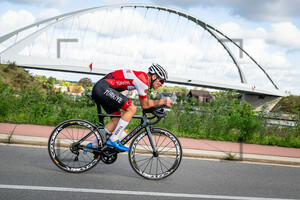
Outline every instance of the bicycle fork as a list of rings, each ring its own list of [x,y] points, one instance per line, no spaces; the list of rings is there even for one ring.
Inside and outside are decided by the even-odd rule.
[[[147,127],[149,126],[145,127],[146,131],[147,132],[150,143],[153,150],[153,155],[154,157],[158,157],[158,153],[153,140],[151,132],[149,127]]]

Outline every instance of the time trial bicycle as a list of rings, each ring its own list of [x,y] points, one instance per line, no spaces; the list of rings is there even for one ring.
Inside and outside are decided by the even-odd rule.
[[[100,160],[107,164],[111,164],[115,162],[120,151],[113,147],[107,146],[106,143],[110,135],[105,130],[104,117],[120,117],[122,115],[102,114],[100,105],[98,107],[99,124],[95,124],[81,119],[75,119],[67,120],[61,123],[54,129],[49,138],[48,145],[48,151],[51,158],[55,165],[68,172],[80,173],[91,169],[98,164]],[[140,124],[129,133],[121,142],[124,145],[131,141],[130,150],[128,153],[129,163],[135,172],[144,178],[156,180],[164,178],[174,173],[180,164],[182,159],[182,150],[181,145],[177,137],[170,131],[166,129],[158,127],[152,127],[152,125],[157,124],[163,117],[164,121],[167,115],[162,106],[158,106],[142,111],[142,115],[136,115],[132,118],[141,120]],[[86,145],[95,139],[96,137],[99,145],[99,148],[88,148]],[[92,99],[91,95],[86,96]]]

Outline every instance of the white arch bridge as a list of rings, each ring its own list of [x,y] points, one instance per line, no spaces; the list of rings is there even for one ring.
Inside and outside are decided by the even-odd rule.
[[[268,101],[285,96],[261,65],[256,62],[242,47],[243,40],[230,38],[214,27],[188,14],[172,9],[158,6],[138,4],[122,4],[85,9],[57,16],[32,24],[0,37],[0,63],[14,62],[18,65],[27,68],[72,72],[103,75],[113,70],[121,68],[127,68],[146,71],[149,65],[154,62],[160,64],[166,68],[169,73],[168,83],[172,83],[217,89],[233,89],[244,94],[244,99],[255,106],[259,106]]]

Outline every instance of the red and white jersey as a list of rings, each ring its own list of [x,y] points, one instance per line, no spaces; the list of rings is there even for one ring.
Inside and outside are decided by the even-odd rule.
[[[111,87],[119,91],[132,90],[136,89],[140,98],[147,98],[148,81],[146,73],[141,71],[137,71],[126,69],[122,69],[124,70],[117,70],[107,75],[107,76],[103,78],[109,83]]]

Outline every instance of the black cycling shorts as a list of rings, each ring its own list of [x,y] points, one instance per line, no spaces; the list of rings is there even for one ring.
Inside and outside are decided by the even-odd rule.
[[[101,78],[94,86],[92,90],[92,96],[96,103],[102,106],[104,110],[105,110],[107,114],[121,114],[120,109],[122,109],[127,110],[127,109],[132,103],[130,99],[129,99],[118,91],[110,86],[108,82],[102,79]]]

